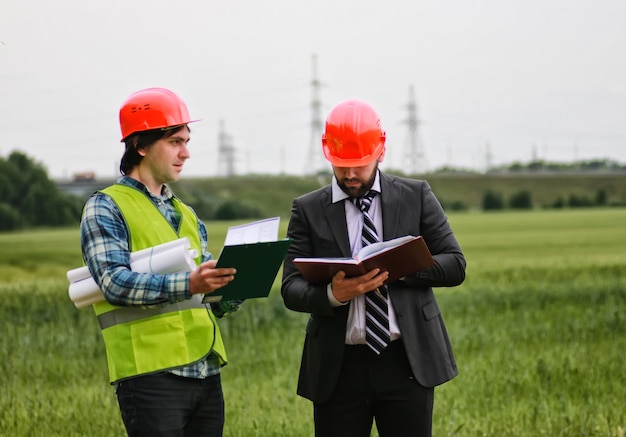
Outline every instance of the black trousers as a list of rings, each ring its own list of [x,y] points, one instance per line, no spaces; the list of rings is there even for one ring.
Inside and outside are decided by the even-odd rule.
[[[432,418],[434,395],[434,389],[421,386],[412,375],[402,342],[399,340],[392,343],[378,356],[366,346],[346,346],[339,380],[330,399],[322,404],[314,404],[315,436],[320,437],[369,437],[374,419],[380,437],[401,437],[405,436],[428,437],[432,435]]]
[[[116,391],[123,421],[129,437],[189,437],[193,436],[214,437],[222,437],[224,423],[224,402],[220,374],[204,379],[196,379],[180,377],[169,373],[160,373],[133,378],[118,383]]]

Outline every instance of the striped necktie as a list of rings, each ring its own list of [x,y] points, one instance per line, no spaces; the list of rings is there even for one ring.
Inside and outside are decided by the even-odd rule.
[[[373,351],[379,354],[386,348],[390,341],[390,335],[388,311],[387,292],[386,286],[382,286],[378,290],[374,290],[366,293],[365,297],[366,307],[366,343]],[[369,213],[369,209],[373,198],[378,192],[371,190],[362,197],[355,199],[355,204],[363,212],[362,243],[362,247],[379,241],[373,220]]]

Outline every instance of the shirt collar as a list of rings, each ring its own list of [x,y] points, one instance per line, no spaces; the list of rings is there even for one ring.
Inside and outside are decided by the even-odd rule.
[[[131,186],[155,199],[168,200],[175,196],[172,191],[168,186],[164,184],[162,190],[161,196],[156,196],[150,192],[146,186],[141,182],[131,177],[124,175],[117,180],[117,183],[124,185]]]
[[[335,176],[333,174],[331,185],[332,193],[332,203],[340,202],[350,197],[350,196],[343,191],[341,189],[339,186]],[[370,189],[381,193],[380,174],[379,170],[377,170],[373,185]]]

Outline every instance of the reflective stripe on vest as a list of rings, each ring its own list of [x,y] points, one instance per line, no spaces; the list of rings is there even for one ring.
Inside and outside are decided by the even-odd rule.
[[[158,308],[147,309],[135,307],[119,307],[118,309],[101,314],[97,316],[101,330],[103,330],[118,324],[127,323],[154,316],[194,308],[206,309],[206,305],[202,303],[202,299],[200,295],[194,295],[191,299],[171,304]]]

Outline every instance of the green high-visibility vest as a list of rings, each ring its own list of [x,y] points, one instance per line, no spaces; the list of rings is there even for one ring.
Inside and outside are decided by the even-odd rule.
[[[115,306],[105,301],[94,304],[94,309],[99,320],[105,345],[110,379],[112,383],[129,377],[182,367],[205,358],[212,351],[217,354],[221,365],[226,365],[227,358],[219,327],[213,313],[202,303],[200,295],[194,295],[192,299],[152,309]],[[115,184],[101,191],[113,199],[125,220],[130,238],[129,244],[132,252],[184,237],[189,239],[192,248],[201,253],[201,249],[197,218],[193,211],[176,198],[172,198],[174,206],[181,216],[179,229],[174,229],[145,193],[127,185]],[[195,263],[201,262],[199,256]]]

